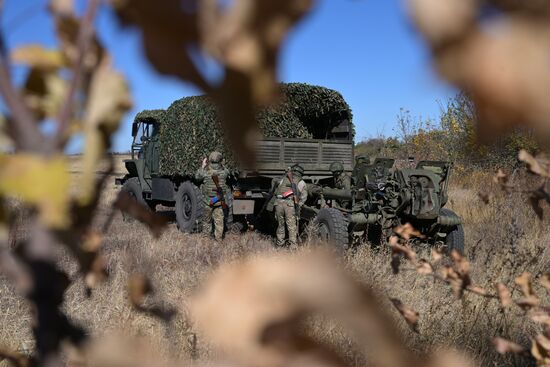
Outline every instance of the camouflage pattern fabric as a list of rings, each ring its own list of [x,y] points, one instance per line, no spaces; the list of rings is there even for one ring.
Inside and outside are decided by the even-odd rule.
[[[217,175],[219,179],[219,183],[221,188],[224,193],[224,198],[227,204],[228,200],[227,199],[231,192],[227,184],[227,179],[230,174],[229,170],[228,170],[220,164],[210,164],[203,169],[202,168],[198,170],[195,176],[197,181],[201,182],[201,190],[204,196],[206,206],[209,205],[211,199],[216,197],[216,186],[211,176]],[[219,202],[214,205],[217,206],[221,206],[221,202]]]
[[[225,221],[227,210],[225,210],[220,206],[213,207],[207,206],[205,209],[205,213],[203,225],[203,231],[206,235],[211,236],[214,230],[214,237],[217,241],[221,241],[223,238]]]
[[[351,190],[351,178],[345,173],[343,172],[336,177],[334,177],[333,184],[333,188],[338,189],[349,190],[347,191]],[[338,207],[342,208],[346,208],[348,206],[349,202],[350,201],[340,200],[333,200],[333,207],[338,208]]]
[[[230,173],[222,164],[216,163],[212,163],[203,168],[199,169],[195,176],[196,180],[201,182],[201,190],[204,196],[205,209],[205,213],[203,225],[203,232],[209,235],[212,235],[212,229],[214,229],[214,236],[216,240],[220,241],[223,237],[226,219],[231,208],[232,202],[229,198],[232,192],[227,184],[227,179]],[[224,199],[229,208],[223,210],[221,200],[211,205],[211,200],[217,196],[216,186],[212,178],[215,174],[218,176],[220,186],[223,192]]]
[[[282,200],[280,199],[276,201],[275,212],[276,217],[278,225],[276,233],[277,241],[277,246],[283,246],[285,242],[285,225],[288,232],[288,240],[290,245],[297,245],[297,235],[298,229],[293,200],[291,198]]]
[[[283,246],[285,241],[285,226],[288,233],[288,240],[290,245],[297,245],[297,237],[298,233],[296,212],[294,206],[293,195],[285,199],[279,197],[293,188],[288,177],[286,175],[281,180],[279,185],[275,191],[275,195],[278,197],[275,203],[275,215],[278,224],[276,234],[278,246]],[[299,207],[303,206],[307,198],[307,191],[305,182],[300,178],[302,177],[294,172],[293,180],[298,190],[299,202]]]

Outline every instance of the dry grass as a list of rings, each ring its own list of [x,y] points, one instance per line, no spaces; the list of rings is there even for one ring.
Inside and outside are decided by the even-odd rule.
[[[68,315],[97,336],[120,333],[147,338],[154,348],[164,354],[186,359],[210,359],[212,353],[206,341],[196,335],[184,312],[180,314],[170,328],[157,320],[133,310],[128,301],[126,286],[129,273],[139,271],[149,275],[156,291],[146,302],[169,302],[164,306],[173,306],[184,310],[189,297],[212,271],[221,264],[256,253],[286,251],[274,249],[271,240],[259,234],[229,235],[220,245],[200,235],[183,235],[173,225],[156,241],[140,224],[126,222],[117,214],[105,241],[104,250],[109,263],[110,278],[87,299],[82,279],[78,279],[76,263],[63,251],[59,252],[60,264],[76,280],[66,294],[65,308]],[[395,311],[395,321],[411,347],[420,352],[453,347],[467,352],[485,366],[494,365],[524,366],[527,361],[520,357],[500,356],[494,352],[490,340],[498,334],[527,346],[536,327],[519,309],[501,310],[496,301],[468,294],[461,300],[456,300],[448,286],[410,271],[392,275],[388,250],[374,251],[367,246],[363,246],[345,255],[345,265],[362,282],[374,285],[384,297],[396,297],[420,312],[419,334],[412,332]],[[450,207],[462,215],[465,223],[466,241],[474,281],[490,289],[497,280],[510,285],[514,296],[520,291],[513,286],[513,279],[526,270],[537,276],[550,268],[548,220],[539,221],[520,194],[495,194],[488,206],[478,199],[478,191],[498,192],[488,175],[472,174],[456,178],[450,193]],[[33,347],[30,309],[9,283],[0,277],[0,344],[15,349],[31,351]],[[335,322],[319,318],[311,320],[307,328],[313,336],[329,343],[342,356],[358,365],[364,364],[365,358],[357,352],[356,346]],[[97,226],[102,225],[117,191],[112,179],[104,190]],[[550,299],[544,288],[534,287],[545,303]],[[23,218],[18,236],[25,236]],[[78,163],[74,162],[74,173],[78,176]],[[420,255],[428,256],[430,252],[420,249]],[[114,172],[122,172],[122,166],[117,166]]]

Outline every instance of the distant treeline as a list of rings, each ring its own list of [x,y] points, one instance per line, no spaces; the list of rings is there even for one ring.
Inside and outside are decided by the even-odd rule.
[[[429,159],[440,160],[450,160],[465,168],[489,168],[513,166],[517,163],[517,155],[520,149],[525,149],[533,153],[540,151],[541,147],[538,143],[533,132],[527,129],[517,130],[503,137],[496,138],[483,144],[478,141],[476,134],[477,116],[471,99],[462,93],[449,100],[446,104],[441,106],[441,116],[439,121],[412,117],[408,110],[402,109],[397,117],[396,131],[393,137],[381,136],[364,139],[356,144],[355,154],[366,154],[370,157],[389,157],[401,159],[413,157],[417,160]]]

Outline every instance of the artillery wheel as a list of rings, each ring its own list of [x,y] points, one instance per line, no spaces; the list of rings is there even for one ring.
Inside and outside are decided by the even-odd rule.
[[[150,209],[150,207],[146,201],[143,196],[143,191],[140,184],[138,177],[132,177],[125,181],[124,185],[122,186],[121,190],[129,194],[131,198],[135,200],[140,204],[144,206],[145,208]],[[128,214],[122,212],[123,220],[127,222],[131,222],[135,219]]]
[[[462,224],[456,226],[448,233],[445,239],[445,245],[449,254],[453,250],[457,250],[460,254],[464,254],[465,249],[464,230]],[[444,208],[440,210],[444,215],[449,216],[453,216],[458,217],[458,215],[449,209]]]
[[[205,206],[203,194],[198,187],[189,181],[182,182],[177,191],[175,199],[176,201],[175,209],[177,226],[180,231],[187,233],[192,233],[200,230],[205,213]]]
[[[313,223],[317,236],[323,240],[334,243],[338,248],[343,250],[348,249],[349,245],[348,220],[339,210],[332,208],[323,208],[318,212],[316,217],[313,219]]]

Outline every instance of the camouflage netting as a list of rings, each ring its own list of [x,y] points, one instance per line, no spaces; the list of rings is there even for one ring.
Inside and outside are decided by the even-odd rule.
[[[138,113],[135,117],[135,121],[152,122],[157,121],[161,121],[164,119],[166,111],[161,109],[157,109],[155,110],[145,110]]]
[[[136,119],[154,119],[161,122],[160,139],[161,139],[160,170],[162,175],[191,175],[198,169],[203,158],[213,149],[223,152],[228,168],[236,168],[235,162],[231,155],[231,148],[224,139],[216,108],[207,96],[188,97],[175,101],[165,112],[161,110],[145,111],[137,115]],[[339,92],[325,88],[299,83],[281,84],[285,100],[278,105],[258,111],[257,116],[260,129],[264,136],[278,138],[312,138],[323,139],[327,137],[331,129],[345,120],[352,120],[351,110]]]

